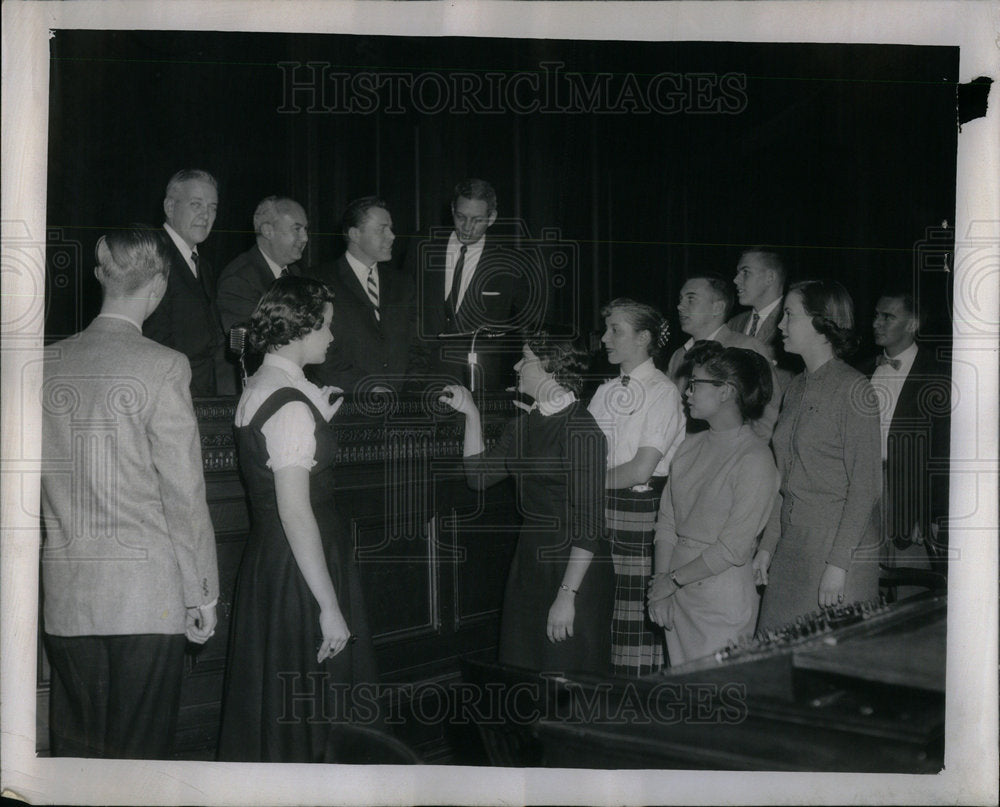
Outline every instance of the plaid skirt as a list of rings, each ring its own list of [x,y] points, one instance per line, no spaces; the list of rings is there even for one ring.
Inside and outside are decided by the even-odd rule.
[[[660,499],[666,477],[655,477],[650,482],[650,491],[636,491],[629,489],[607,491],[606,520],[612,547],[612,557],[615,574],[615,596],[612,620],[612,666],[615,676],[634,678],[660,670],[665,664],[665,642],[663,630],[650,620],[646,606],[647,587],[652,568],[653,540]]]

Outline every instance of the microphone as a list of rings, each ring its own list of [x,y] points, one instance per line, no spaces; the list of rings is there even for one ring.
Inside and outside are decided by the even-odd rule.
[[[515,331],[515,328],[506,327],[496,327],[483,325],[476,328],[472,335],[472,339],[470,347],[470,351],[467,356],[469,366],[470,384],[469,386],[470,392],[476,392],[475,386],[476,370],[478,366],[477,355],[475,351],[476,340],[481,333],[487,338],[491,338]]]
[[[233,326],[229,332],[229,343],[228,347],[229,351],[237,354],[239,363],[241,378],[241,385],[245,388],[248,378],[245,361],[247,337],[248,337],[248,329],[243,326]]]

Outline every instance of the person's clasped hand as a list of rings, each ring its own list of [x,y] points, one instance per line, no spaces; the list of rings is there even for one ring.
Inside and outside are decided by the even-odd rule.
[[[335,386],[326,386],[319,388],[320,394],[317,403],[317,407],[326,421],[329,422],[342,405],[344,400],[343,389]]]

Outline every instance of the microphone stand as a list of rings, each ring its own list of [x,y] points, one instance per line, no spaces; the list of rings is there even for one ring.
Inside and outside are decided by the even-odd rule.
[[[439,338],[449,339],[471,337],[470,351],[467,355],[467,361],[469,369],[469,392],[476,392],[476,371],[479,366],[476,350],[476,340],[481,334],[486,338],[491,338],[515,332],[517,328],[482,325],[471,331],[439,334]]]

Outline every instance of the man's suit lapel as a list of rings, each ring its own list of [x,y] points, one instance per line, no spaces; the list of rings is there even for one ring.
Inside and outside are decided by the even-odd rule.
[[[255,245],[251,252],[251,260],[255,270],[257,282],[259,286],[262,290],[267,290],[274,281],[275,278],[270,267],[267,263],[259,247]]]
[[[345,256],[341,256],[337,262],[337,269],[338,277],[343,287],[349,290],[361,302],[368,314],[372,327],[381,331],[380,321],[375,315],[374,305],[349,264]],[[383,266],[379,266],[379,297],[381,303],[387,290],[387,285],[386,281],[388,272],[383,270]]]
[[[764,343],[770,345],[776,336],[777,330],[777,326],[782,314],[782,304],[780,301],[778,305],[763,322],[759,323],[758,332],[755,338]]]
[[[920,387],[929,380],[929,376],[933,371],[932,362],[928,361],[930,353],[918,345],[916,355],[901,389],[890,427],[890,431],[901,428],[905,428],[904,423],[928,418],[921,410],[920,399]]]
[[[168,234],[164,236],[171,250],[173,277],[186,289],[189,294],[195,294],[200,293],[208,298],[210,293],[200,278],[194,275],[187,261]],[[207,261],[203,270],[202,266],[203,260],[199,255],[199,271],[208,271]]]

